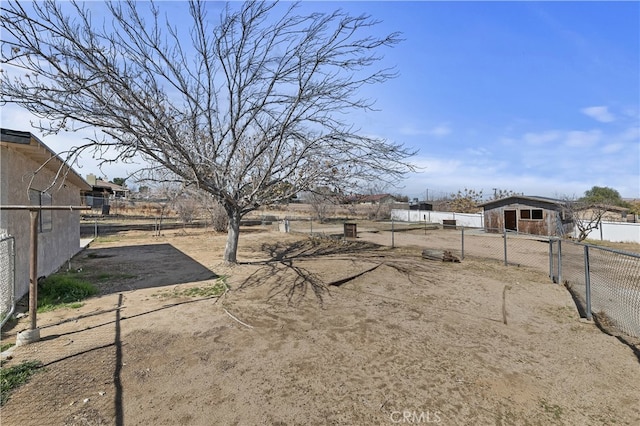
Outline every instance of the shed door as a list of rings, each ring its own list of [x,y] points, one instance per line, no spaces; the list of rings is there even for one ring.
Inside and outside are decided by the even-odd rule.
[[[505,229],[510,230],[517,231],[517,217],[516,210],[505,210],[504,213],[504,217]]]

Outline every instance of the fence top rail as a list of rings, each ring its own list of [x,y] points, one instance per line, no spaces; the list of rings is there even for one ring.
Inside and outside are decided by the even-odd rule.
[[[610,248],[597,245],[569,240],[564,239],[560,238],[552,238],[553,241],[563,241],[563,243],[569,243],[575,245],[582,246],[586,246],[590,248],[624,255],[640,259],[640,253],[633,252],[629,251]]]
[[[89,210],[92,208],[89,206],[44,206],[26,205],[28,206],[22,205],[6,205],[4,206],[0,205],[0,210],[26,210],[30,211],[45,210]]]

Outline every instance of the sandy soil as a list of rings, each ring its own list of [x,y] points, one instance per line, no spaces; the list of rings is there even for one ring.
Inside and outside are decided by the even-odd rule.
[[[65,309],[39,315],[41,342],[16,348],[7,366],[35,358],[46,366],[13,394],[0,413],[2,425],[255,425],[259,424],[354,425],[425,423],[448,424],[558,424],[583,425],[640,424],[640,349],[603,333],[595,325],[581,321],[568,291],[550,282],[543,268],[506,267],[498,261],[468,257],[461,263],[442,263],[420,258],[426,239],[406,236],[402,247],[387,248],[388,234],[363,232],[358,240],[346,242],[273,232],[245,232],[241,235],[239,265],[228,266],[219,261],[226,237],[203,232],[186,235],[177,231],[155,239],[147,233],[130,232],[95,242],[72,261],[73,267],[94,273],[103,293],[78,309]],[[224,276],[231,290],[220,298],[174,297],[175,291],[211,285]],[[427,247],[449,248],[448,233],[430,233]],[[28,326],[24,319],[3,336],[3,343]]]

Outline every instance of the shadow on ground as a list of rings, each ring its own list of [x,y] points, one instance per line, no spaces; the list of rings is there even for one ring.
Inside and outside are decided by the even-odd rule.
[[[325,295],[330,295],[330,289],[341,285],[370,272],[383,265],[390,267],[402,274],[411,282],[418,277],[422,277],[430,272],[430,265],[416,263],[414,259],[406,258],[387,247],[364,241],[324,238],[311,238],[291,243],[276,242],[263,244],[261,250],[270,257],[265,261],[247,262],[243,264],[262,265],[239,286],[240,289],[264,285],[269,286],[269,299],[282,295],[286,296],[288,303],[295,305],[301,302],[311,291],[318,302],[322,307]],[[302,266],[303,261],[322,259],[320,258],[349,262],[349,268],[337,272],[340,277],[332,280],[321,280],[320,275],[327,275],[327,271],[314,272]]]
[[[172,285],[218,278],[217,274],[170,244],[160,244],[136,245],[108,248],[88,248],[76,256],[72,261],[73,268],[83,278],[87,279],[98,287],[101,294],[108,294],[123,291]]]

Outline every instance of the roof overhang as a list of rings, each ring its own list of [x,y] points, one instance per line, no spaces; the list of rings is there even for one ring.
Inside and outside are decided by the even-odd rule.
[[[55,173],[61,170],[61,176],[68,182],[76,186],[82,190],[91,190],[91,186],[72,168],[54,152],[40,140],[35,136],[29,132],[19,131],[7,129],[0,129],[0,146],[6,147],[22,154]]]
[[[479,204],[478,207],[482,207],[486,210],[487,207],[501,205],[506,204],[510,204],[519,203],[523,201],[528,201],[557,206],[562,206],[566,204],[566,201],[563,200],[544,197],[532,196],[516,195],[502,198],[497,200],[493,200],[483,203]]]

